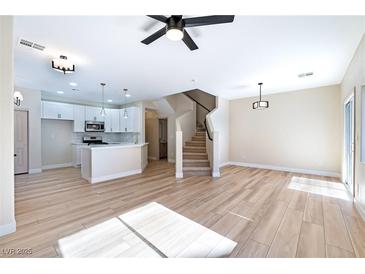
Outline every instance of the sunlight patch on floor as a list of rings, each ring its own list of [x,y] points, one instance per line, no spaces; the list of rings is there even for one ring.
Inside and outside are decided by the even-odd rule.
[[[293,190],[302,191],[323,196],[331,197],[349,201],[352,199],[348,193],[344,184],[328,181],[316,179],[312,179],[303,177],[299,177],[293,176],[288,186],[288,188]]]

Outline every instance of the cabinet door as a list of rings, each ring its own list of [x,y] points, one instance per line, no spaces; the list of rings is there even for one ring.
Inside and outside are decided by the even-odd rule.
[[[111,112],[112,128],[112,132],[121,132],[120,121],[120,110],[118,109],[112,109]]]
[[[128,113],[127,126],[127,131],[130,132],[139,132],[139,108],[137,107],[130,107],[127,109]]]
[[[85,117],[87,121],[104,121],[104,117],[100,114],[101,108],[97,107],[92,107],[88,106],[86,107],[85,116],[87,117]]]
[[[105,132],[113,132],[113,125],[112,120],[113,116],[112,118],[113,110],[111,109],[105,109],[106,113],[106,116],[104,117],[105,125]]]
[[[78,105],[74,105],[74,132],[84,132],[85,130],[85,106]]]
[[[127,126],[128,118],[125,118],[124,115],[126,109],[125,108],[121,108],[123,109],[120,109],[120,131],[123,132],[127,132]]]
[[[42,118],[47,119],[53,119],[68,120],[72,120],[74,119],[73,106],[72,104],[68,104],[55,102],[46,101],[42,101]]]

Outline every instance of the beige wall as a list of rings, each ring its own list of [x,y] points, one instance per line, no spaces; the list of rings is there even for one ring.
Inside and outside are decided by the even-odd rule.
[[[340,106],[341,112],[341,123],[342,127],[341,134],[341,138],[343,141],[343,122],[344,102],[349,95],[356,89],[356,95],[355,102],[356,100],[355,127],[355,187],[355,198],[362,209],[362,213],[365,215],[365,163],[360,163],[361,145],[361,97],[361,90],[365,85],[365,35],[364,35],[354,56],[346,72],[341,85],[341,102]],[[342,172],[344,168],[344,164],[342,164]],[[341,147],[342,148],[344,147],[343,143]]]
[[[41,148],[42,139],[41,134],[41,92],[37,90],[33,90],[19,87],[16,87],[16,90],[20,91],[23,95],[24,99],[20,107],[14,107],[17,109],[27,110],[29,114],[29,119],[28,123],[29,131],[29,172],[32,173],[41,172],[42,165]]]
[[[42,166],[44,169],[64,166],[71,165],[72,161],[72,148],[71,143],[72,139],[73,121],[54,120],[42,119],[41,125],[42,139]]]
[[[156,111],[150,110],[146,110],[145,115],[145,133],[146,141],[149,145],[148,146],[148,158],[154,160],[158,160],[159,158],[159,119],[158,115]]]
[[[0,213],[0,236],[14,232],[16,228],[14,205],[14,123],[13,94],[14,90],[13,81],[13,16],[0,16],[0,66],[1,70],[0,75],[0,122],[2,129],[0,132]]]
[[[275,167],[304,170],[314,173],[335,175],[340,173],[341,159],[341,131],[340,120],[341,112],[339,107],[340,103],[340,87],[335,85],[292,92],[288,92],[265,96],[263,100],[269,100],[270,108],[266,110],[252,110],[252,104],[257,98],[247,98],[230,101],[230,161]]]

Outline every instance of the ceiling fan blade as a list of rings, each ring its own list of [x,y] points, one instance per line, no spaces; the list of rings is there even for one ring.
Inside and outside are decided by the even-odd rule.
[[[162,28],[145,39],[141,41],[143,43],[147,45],[153,42],[162,36],[166,34],[166,27],[164,27]]]
[[[147,15],[147,16],[159,21],[162,21],[160,22],[166,23],[168,18],[166,16],[160,15]]]
[[[183,39],[182,39],[188,48],[192,51],[198,49],[198,47],[192,39],[186,30],[184,30],[184,35]]]
[[[193,27],[209,25],[216,24],[229,23],[233,22],[234,18],[234,15],[215,15],[211,16],[198,17],[190,18],[184,18],[183,20],[185,24],[185,27]]]

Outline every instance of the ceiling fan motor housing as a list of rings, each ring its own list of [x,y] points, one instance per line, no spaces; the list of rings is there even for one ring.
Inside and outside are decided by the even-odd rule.
[[[166,31],[173,29],[177,29],[181,31],[183,31],[184,27],[184,21],[182,20],[182,16],[172,16],[167,20],[166,25]]]

